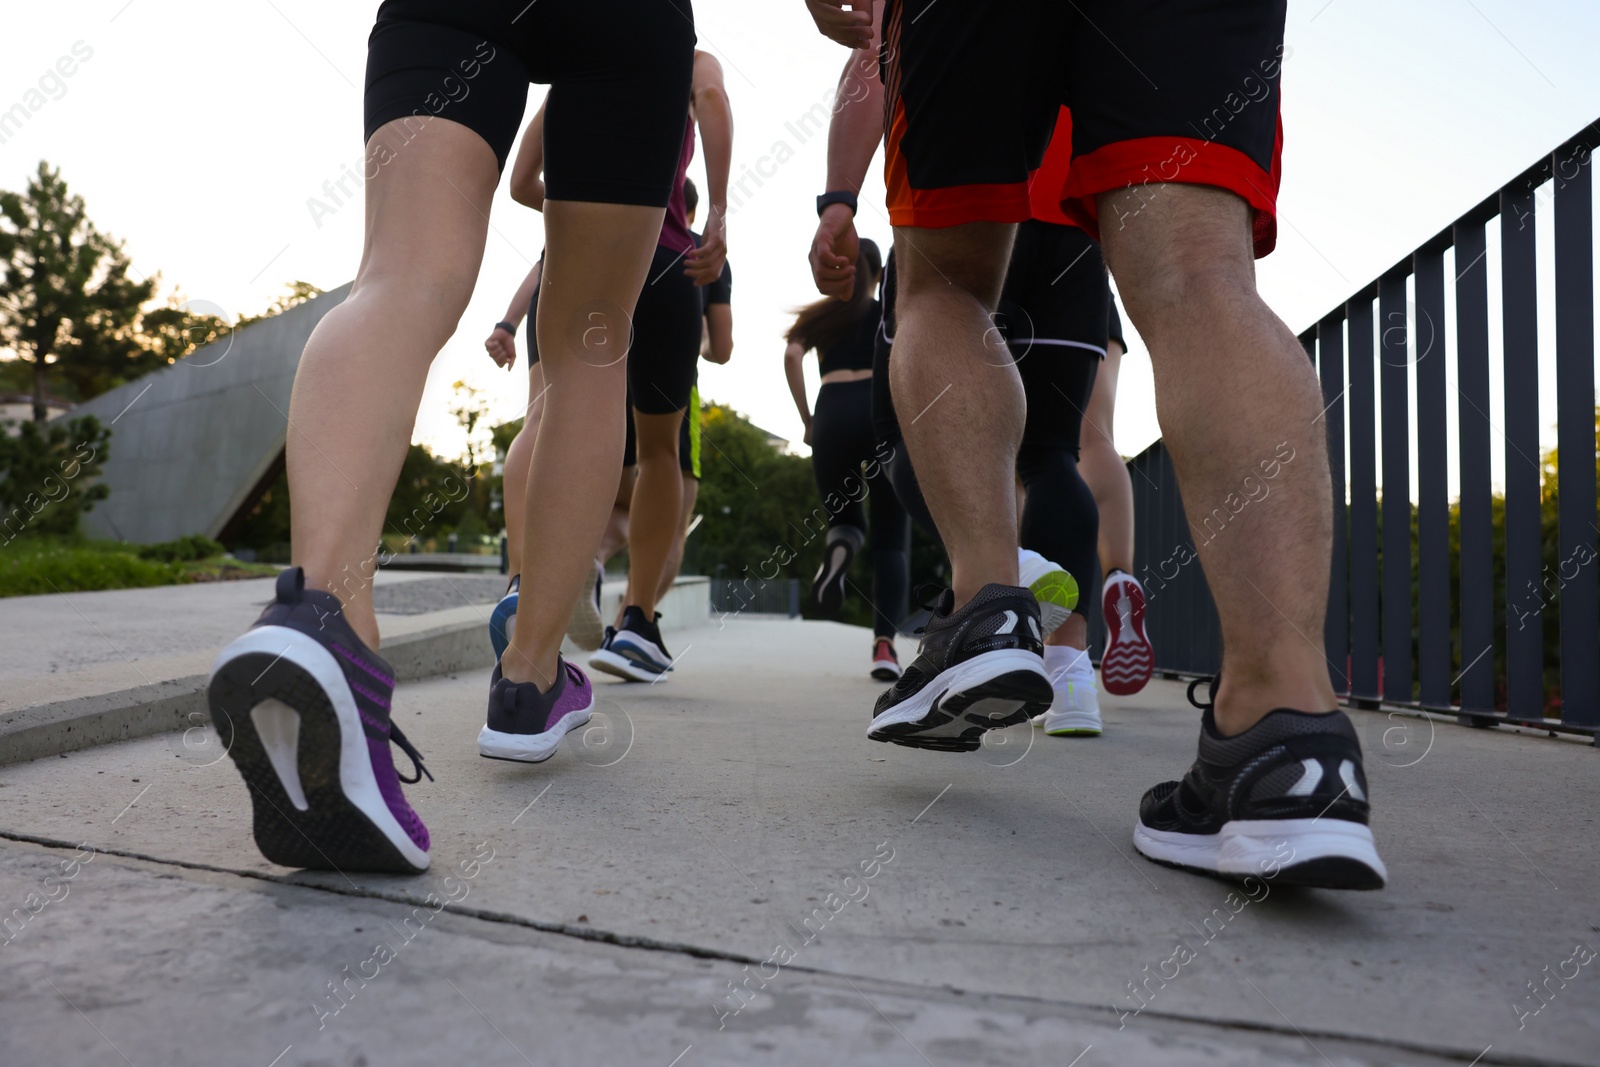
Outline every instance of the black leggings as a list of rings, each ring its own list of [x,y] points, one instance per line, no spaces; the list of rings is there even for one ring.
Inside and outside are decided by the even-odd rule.
[[[1012,345],[1027,402],[1027,414],[1017,460],[1017,473],[1027,491],[1018,535],[1022,547],[1035,551],[1068,570],[1085,590],[1097,571],[1098,512],[1092,492],[1078,470],[1079,441],[1105,342],[1104,334],[1088,329],[1058,329],[1050,332],[1091,334],[1085,347],[1021,341]],[[872,403],[874,432],[884,453],[890,482],[903,506],[922,529],[943,544],[919,487],[894,410],[888,375],[893,335],[892,313],[887,311],[875,353]],[[884,306],[892,309],[894,270],[892,256],[885,275]],[[1083,595],[1076,610],[1087,617],[1090,597]],[[1099,304],[1099,321],[1104,322],[1104,304]],[[1101,271],[1096,250],[1094,268]]]
[[[887,450],[875,450],[872,415],[872,381],[864,380],[823,384],[817,395],[812,427],[812,466],[829,527],[850,526],[867,535],[872,567],[872,602],[875,635],[891,637],[906,614],[909,580],[909,519],[886,475],[884,460]]]

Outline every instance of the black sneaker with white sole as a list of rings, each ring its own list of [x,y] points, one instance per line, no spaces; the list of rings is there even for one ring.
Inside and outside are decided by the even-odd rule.
[[[975,751],[986,731],[1023,723],[1050,708],[1054,693],[1043,663],[1038,601],[1028,588],[988,584],[957,612],[952,590],[943,589],[924,629],[917,657],[877,702],[868,737],[873,740],[942,751]]]
[[[1182,780],[1161,783],[1145,793],[1132,841],[1140,853],[1156,862],[1237,879],[1253,877],[1282,884],[1345,889],[1380,889],[1388,878],[1368,825],[1369,807],[1359,739],[1353,726],[1342,710],[1318,715],[1289,709],[1276,709],[1245,733],[1225,738],[1216,731],[1213,707],[1205,704],[1197,760]]]
[[[621,627],[604,639],[602,645],[588,660],[588,665],[595,670],[629,681],[652,683],[665,680],[672,669],[672,658],[666,649],[659,628],[660,612],[655,613],[653,618],[647,618],[638,606],[630,605],[625,608]]]
[[[830,618],[839,615],[843,606],[846,578],[854,555],[864,546],[866,538],[864,531],[854,526],[845,525],[830,528],[827,532],[823,562],[814,578],[812,589],[812,598],[822,612]]]

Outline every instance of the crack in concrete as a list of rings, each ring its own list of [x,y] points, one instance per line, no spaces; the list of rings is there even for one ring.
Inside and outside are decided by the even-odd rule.
[[[495,924],[514,926],[588,942],[745,965],[759,965],[764,959],[730,951],[565,923],[548,922],[514,914],[444,902],[444,913]],[[1322,1030],[1307,1030],[1247,1020],[1217,1019],[1149,1009],[1140,1014],[1154,1019],[1228,1032],[1241,1031],[1284,1037],[1316,1037],[1343,1043],[1404,1051],[1455,1062],[1470,1051],[1416,1042]],[[369,887],[348,888],[300,881],[287,876],[162,857],[134,851],[89,845],[99,854],[163,866],[220,874],[355,899],[371,899],[408,906],[429,906],[423,898]],[[906,996],[923,996],[936,991],[991,1000],[1036,1005],[1113,1017],[1119,1014],[1115,1008],[1080,1002],[965,989],[953,986],[927,987],[869,975],[859,975],[791,964],[784,969],[825,979],[866,981]],[[1585,1067],[1578,1062],[1512,1055],[1481,1056],[1475,1063],[1505,1067]],[[80,843],[0,828],[0,839],[55,849],[79,849]]]

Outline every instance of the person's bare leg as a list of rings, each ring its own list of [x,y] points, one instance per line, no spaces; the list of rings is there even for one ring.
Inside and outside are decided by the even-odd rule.
[[[554,682],[560,647],[574,601],[587,575],[614,499],[611,491],[624,454],[625,354],[633,311],[652,257],[665,210],[640,206],[549,200],[545,203],[546,262],[537,311],[537,338],[547,385],[546,406],[533,454],[524,511],[523,574],[514,638],[500,664],[504,677],[513,682],[533,682],[546,691]]]
[[[1003,224],[974,223],[945,229],[897,228],[895,234],[897,272],[895,357],[889,365],[896,410],[925,499],[941,533],[952,564],[952,584],[958,609],[989,582],[1016,585],[1018,533],[1014,467],[1025,416],[1023,389],[1014,362],[989,317],[998,300],[1016,228]]]
[[[1045,646],[1066,647],[1082,651],[1087,648],[1088,625],[1086,616],[1078,612],[1073,612],[1068,619],[1044,640]]]
[[[603,564],[617,555],[628,543],[631,500],[637,473],[637,466],[630,466],[623,469],[610,515],[597,552],[597,557]]]
[[[665,598],[670,591],[681,569],[685,549],[687,529],[698,495],[699,481],[690,474],[682,473],[682,503],[677,532],[663,572],[656,596],[657,602]]]
[[[627,603],[639,606],[647,619],[653,618],[657,596],[677,534],[682,505],[682,478],[678,455],[680,425],[685,413],[681,410],[667,415],[646,414],[634,409],[637,442],[638,472],[631,503],[629,525],[629,575]]]
[[[510,575],[520,575],[522,559],[522,524],[529,471],[543,408],[544,377],[541,364],[536,362],[529,367],[529,400],[523,425],[507,450],[503,466],[502,493]]]
[[[1113,340],[1107,347],[1107,356],[1100,366],[1086,412],[1080,443],[1079,471],[1093,493],[1099,514],[1098,556],[1103,575],[1119,569],[1132,574],[1134,561],[1133,503],[1131,479],[1125,463],[1115,447],[1113,428],[1115,400],[1122,348]]]
[[[1153,198],[1143,189],[1104,194],[1098,199],[1105,253],[1130,316],[1150,348],[1160,423],[1190,516],[1207,514],[1241,489],[1245,478],[1261,479],[1263,462],[1281,461],[1280,447],[1293,448],[1292,459],[1280,463],[1271,495],[1240,511],[1218,537],[1202,541],[1198,552],[1222,622],[1225,668],[1216,702],[1216,724],[1225,735],[1243,732],[1277,707],[1319,712],[1336,708],[1322,638],[1331,548],[1331,506],[1324,426],[1317,419],[1322,399],[1314,371],[1294,335],[1256,294],[1249,208],[1243,200],[1226,191],[1196,185],[1164,185]]]
[[[382,126],[369,141],[369,152],[382,148],[391,158],[365,186],[365,243],[360,267],[347,299],[321,319],[308,341],[295,378],[288,416],[287,460],[294,562],[304,569],[307,586],[337,594],[357,635],[372,648],[380,644],[370,589],[384,519],[409,443],[430,365],[456,327],[474,287],[487,232],[487,210],[499,176],[495,153],[476,132],[440,117],[408,133],[399,121]]]

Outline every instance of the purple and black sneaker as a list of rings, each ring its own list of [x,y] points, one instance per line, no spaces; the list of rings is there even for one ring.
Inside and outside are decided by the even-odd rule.
[[[354,635],[334,594],[305,588],[303,570],[291,567],[278,576],[275,598],[250,630],[224,649],[213,667],[208,696],[213,725],[252,793],[255,840],[266,859],[283,866],[316,869],[418,873],[429,868],[429,832],[404,798],[400,783],[415,783],[428,774],[419,754],[390,719],[394,669]],[[416,777],[403,780],[394,767],[390,743],[398,744],[415,764]]]
[[[535,684],[506,681],[497,663],[492,676],[486,723],[478,737],[479,753],[485,758],[534,763],[545,761],[553,756],[565,734],[590,722],[593,706],[593,687],[582,670],[560,657],[555,683],[548,693],[540,693]]]

